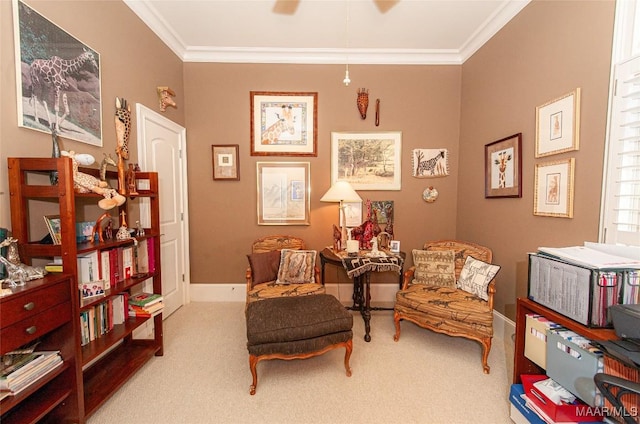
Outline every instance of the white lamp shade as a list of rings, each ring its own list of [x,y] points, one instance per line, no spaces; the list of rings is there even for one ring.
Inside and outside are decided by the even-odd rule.
[[[362,201],[361,197],[357,193],[351,186],[348,182],[344,181],[338,181],[323,195],[320,201],[327,202],[355,202]]]

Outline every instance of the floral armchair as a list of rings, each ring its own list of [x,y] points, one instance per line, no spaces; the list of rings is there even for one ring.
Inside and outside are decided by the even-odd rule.
[[[246,303],[272,298],[318,294],[325,294],[325,287],[321,282],[319,268],[315,265],[316,259],[316,251],[305,250],[305,243],[301,238],[284,235],[272,235],[255,240],[252,245],[252,253],[247,256],[250,264],[246,271],[247,291]],[[281,255],[282,250],[290,254]]]
[[[397,291],[394,309],[395,341],[399,341],[401,329],[400,321],[405,320],[427,329],[452,336],[465,338],[477,341],[482,345],[482,364],[484,373],[489,374],[490,368],[487,362],[493,335],[493,299],[495,291],[494,277],[500,267],[492,264],[492,252],[489,248],[472,243],[452,240],[442,240],[425,243],[423,250],[413,250],[414,266],[405,272],[402,290]]]

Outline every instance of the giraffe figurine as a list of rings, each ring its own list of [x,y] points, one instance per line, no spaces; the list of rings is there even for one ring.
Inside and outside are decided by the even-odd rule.
[[[123,195],[126,195],[127,191],[124,161],[129,159],[129,154],[128,143],[131,127],[131,111],[130,107],[125,99],[116,98],[115,104],[116,102],[115,120],[114,118],[117,142],[116,153],[118,156],[117,171],[118,169],[118,192]]]
[[[104,158],[101,162],[100,167],[100,180],[102,181],[106,181],[106,176],[107,166],[111,165],[112,166],[117,166],[116,162],[115,161],[111,156],[110,154],[103,153]]]
[[[282,117],[279,113],[275,115],[279,119],[273,124],[263,131],[261,139],[261,144],[268,145],[278,144],[280,135],[284,132],[287,132],[292,135],[295,133],[295,119],[293,115],[292,105],[282,105]]]
[[[508,162],[512,159],[512,154],[507,154],[506,150],[498,154],[498,158],[494,160],[494,164],[498,166],[498,188],[506,188],[506,170]]]
[[[82,54],[71,60],[65,60],[58,56],[53,56],[48,59],[36,59],[31,63],[29,71],[32,85],[32,93],[31,100],[34,110],[34,118],[37,124],[39,122],[38,111],[38,101],[42,103],[47,116],[47,121],[51,130],[60,130],[61,125],[70,113],[66,91],[70,87],[66,77],[77,75],[82,70],[87,67],[91,67],[91,71],[96,71],[98,68],[93,52],[86,49]],[[52,120],[47,103],[48,93],[52,87],[54,94],[54,104],[55,120]],[[61,100],[64,108],[64,113],[60,115],[60,104]]]

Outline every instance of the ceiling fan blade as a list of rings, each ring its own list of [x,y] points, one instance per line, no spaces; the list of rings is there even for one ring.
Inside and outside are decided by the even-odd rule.
[[[272,11],[277,14],[292,15],[295,13],[299,5],[299,0],[276,0],[273,7]]]
[[[396,5],[399,1],[400,0],[374,0],[374,2],[379,10],[383,14],[387,12]]]

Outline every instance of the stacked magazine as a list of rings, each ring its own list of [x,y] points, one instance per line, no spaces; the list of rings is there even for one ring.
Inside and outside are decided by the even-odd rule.
[[[0,391],[14,395],[20,392],[38,380],[45,375],[62,365],[63,361],[59,351],[38,351],[33,352],[10,354],[4,355],[0,373]]]

